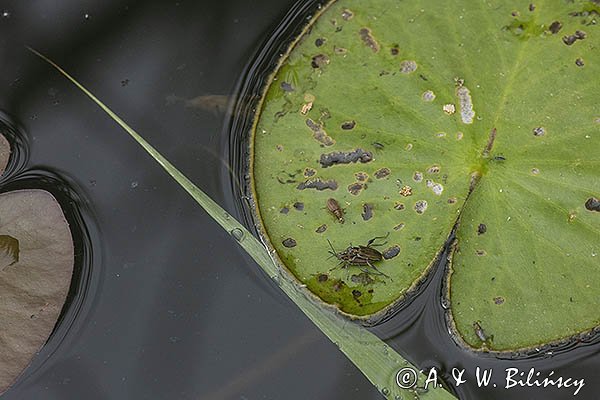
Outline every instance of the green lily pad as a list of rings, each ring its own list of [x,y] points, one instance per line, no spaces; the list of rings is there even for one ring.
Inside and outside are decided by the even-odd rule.
[[[71,233],[60,206],[51,194],[42,190],[19,190],[0,194],[0,322],[2,326],[0,333],[0,350],[3,355],[0,359],[0,393],[4,392],[16,379],[28,365],[46,341],[55,326],[68,293],[74,264],[74,251]],[[7,164],[10,146],[4,137],[0,136],[0,173]]]
[[[266,90],[255,121],[251,168],[256,209],[266,237],[284,266],[316,295],[351,317],[375,318],[402,300],[429,272],[456,225],[456,240],[448,278],[453,328],[467,345],[501,351],[517,349],[560,340],[600,325],[600,233],[600,182],[597,171],[600,165],[598,90],[600,30],[595,23],[600,17],[600,6],[591,1],[525,3],[514,1],[471,2],[466,0],[413,2],[338,0],[324,7],[286,54]],[[369,249],[359,248],[377,237]]]

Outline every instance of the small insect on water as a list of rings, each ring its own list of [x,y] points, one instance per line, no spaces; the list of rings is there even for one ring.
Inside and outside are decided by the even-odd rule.
[[[379,243],[375,243],[376,240],[381,239],[386,239],[389,235],[389,231],[387,235],[376,237],[368,241],[365,247],[361,245],[355,246],[350,245],[343,252],[336,252],[329,240],[328,241],[331,249],[329,253],[337,258],[340,262],[337,267],[332,268],[330,271],[340,266],[340,265],[344,268],[351,266],[358,266],[362,272],[369,273],[374,272],[378,275],[382,275],[390,279],[390,277],[377,269],[372,263],[384,260],[383,259],[383,254],[371,246],[381,246],[388,242]],[[370,266],[370,270],[366,268]]]
[[[327,201],[326,205],[328,210],[337,218],[339,222],[343,224],[345,222],[344,217],[343,209],[342,209],[337,201],[333,198],[329,198]]]

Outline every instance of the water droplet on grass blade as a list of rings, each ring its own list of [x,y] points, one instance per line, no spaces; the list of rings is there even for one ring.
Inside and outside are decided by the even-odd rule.
[[[237,228],[234,229],[230,231],[230,232],[233,237],[239,242],[241,242],[242,241],[244,237],[244,233],[241,229]]]

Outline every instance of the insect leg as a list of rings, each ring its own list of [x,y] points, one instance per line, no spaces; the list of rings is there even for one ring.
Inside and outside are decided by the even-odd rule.
[[[384,236],[380,236],[372,238],[367,244],[366,247],[370,247],[371,245],[376,246],[381,246],[386,244],[387,242],[388,241],[383,241],[385,242],[375,244],[374,242],[378,239],[385,239],[389,236],[390,232],[389,232]]]

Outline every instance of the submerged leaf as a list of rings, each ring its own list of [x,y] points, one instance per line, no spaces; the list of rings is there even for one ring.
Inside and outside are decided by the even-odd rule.
[[[457,241],[448,280],[454,328],[467,345],[498,350],[510,350],[560,340],[600,325],[600,276],[598,272],[600,245],[600,214],[594,211],[593,199],[599,198],[600,128],[597,100],[600,54],[594,50],[600,42],[600,28],[588,18],[573,17],[581,10],[600,12],[600,6],[588,1],[538,3],[532,10],[519,1],[449,1],[341,0],[332,2],[289,51],[267,89],[255,123],[252,157],[252,181],[259,220],[281,263],[322,299],[350,315],[365,318],[379,315],[402,300],[431,269],[455,226]],[[325,206],[331,197],[342,206],[345,223],[338,223]],[[283,91],[279,83],[289,74],[295,75],[294,91]],[[494,339],[484,343],[473,328],[475,321]],[[389,234],[385,247],[367,246],[371,239]],[[567,44],[552,26],[558,20],[562,31],[576,38]],[[373,256],[391,246],[400,250],[393,258]],[[297,201],[304,204],[303,212],[279,212]],[[350,274],[369,273],[371,280],[351,280]],[[282,242],[292,236],[296,245],[290,248]],[[370,218],[363,218],[365,204],[369,204]],[[352,297],[354,290],[369,296]],[[314,182],[330,182],[319,188]],[[325,39],[318,47],[315,38]]]
[[[0,243],[3,252],[0,274],[0,322],[3,326],[0,330],[0,392],[4,391],[21,373],[47,340],[55,325],[67,295],[73,270],[74,258],[73,245],[70,230],[60,207],[52,195],[42,190],[22,190],[0,194]]]

